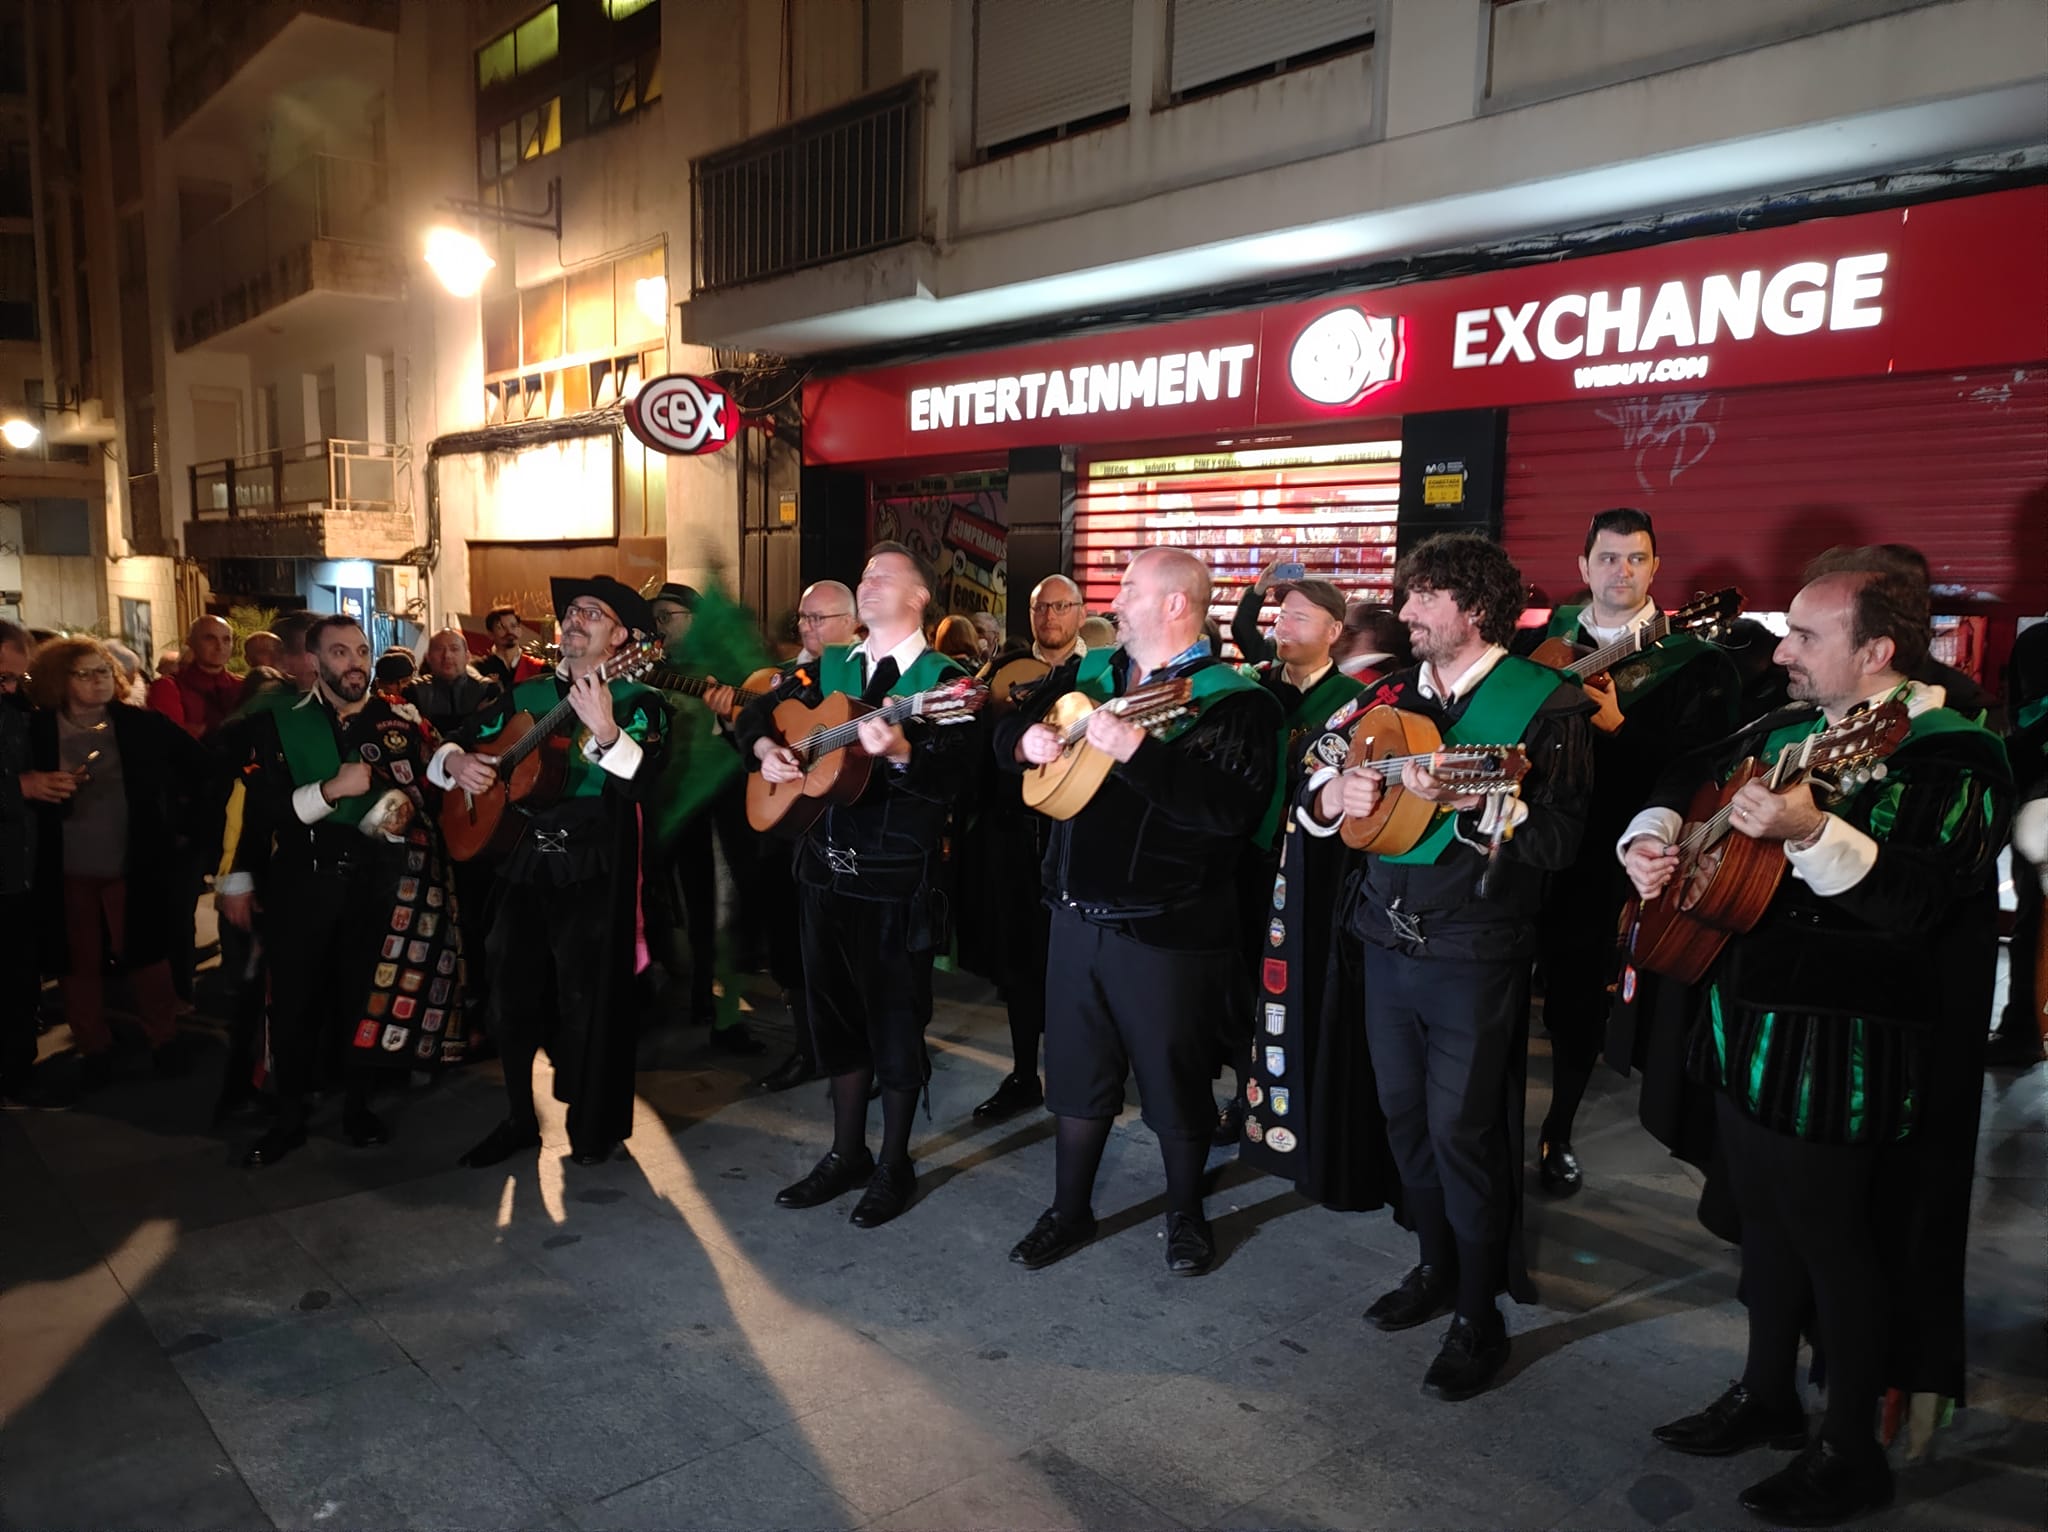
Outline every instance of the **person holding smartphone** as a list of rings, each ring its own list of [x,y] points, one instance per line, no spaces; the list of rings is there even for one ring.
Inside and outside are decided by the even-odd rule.
[[[1260,617],[1269,592],[1277,585],[1299,582],[1306,577],[1306,569],[1293,549],[1282,549],[1262,570],[1240,600],[1232,621],[1231,636],[1246,663],[1259,664],[1272,660],[1275,652],[1273,641],[1260,629]]]

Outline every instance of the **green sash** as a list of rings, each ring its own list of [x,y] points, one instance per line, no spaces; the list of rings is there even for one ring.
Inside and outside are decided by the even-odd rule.
[[[1649,694],[1708,647],[1694,635],[1685,632],[1668,633],[1641,652],[1631,655],[1611,667],[1610,678],[1617,692],[1617,701],[1625,714],[1631,705]],[[1579,618],[1586,609],[1583,604],[1556,608],[1545,633],[1546,638],[1561,638],[1576,642],[1593,642],[1590,634],[1581,634]],[[1574,680],[1584,679],[1567,667]]]
[[[343,763],[326,711],[317,698],[310,694],[291,707],[277,706],[271,709],[294,787],[323,783],[334,777]],[[369,792],[335,802],[330,820],[345,825],[357,825],[384,791],[374,786]]]
[[[963,673],[952,661],[935,650],[927,648],[897,679],[887,692],[890,697],[904,698],[931,689]],[[822,655],[819,664],[821,690],[827,694],[844,694],[858,698],[865,688],[858,659],[858,645],[828,647]]]
[[[1275,844],[1283,812],[1289,775],[1295,763],[1295,740],[1305,732],[1318,732],[1336,709],[1362,692],[1364,686],[1333,666],[1327,674],[1304,694],[1284,720],[1278,734],[1279,789],[1255,833],[1255,843],[1269,849]]]
[[[1117,650],[1105,648],[1090,651],[1082,657],[1077,668],[1076,689],[1098,704],[1108,699],[1113,685],[1110,663]]]
[[[1976,721],[1945,706],[1927,709],[1910,717],[1906,743],[1947,734],[1973,735],[1997,750],[2002,759],[2005,754],[2005,741]],[[1814,718],[1781,726],[1767,736],[1761,749],[1761,758],[1767,765],[1774,764],[1783,750],[1827,728],[1824,716],[1816,714]]]
[[[606,773],[599,763],[588,760],[581,747],[582,726],[579,720],[573,727],[570,749],[566,752],[567,770],[562,799],[598,797],[602,792]],[[511,695],[512,712],[525,711],[537,721],[560,704],[566,694],[559,688],[556,674],[549,672],[517,683]],[[619,705],[647,706],[661,694],[633,682],[615,679],[608,684],[622,732],[629,722]]]
[[[1510,744],[1521,741],[1531,721],[1559,684],[1556,672],[1510,654],[1501,658],[1479,685],[1463,715],[1442,735],[1446,745],[1485,744]],[[1430,832],[1414,847],[1405,853],[1383,857],[1386,862],[1405,865],[1437,863],[1454,837],[1455,812],[1441,807]]]

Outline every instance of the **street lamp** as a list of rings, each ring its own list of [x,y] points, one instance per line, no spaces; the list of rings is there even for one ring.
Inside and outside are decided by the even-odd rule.
[[[444,225],[429,231],[426,242],[426,260],[447,291],[455,297],[475,297],[495,262],[473,236]],[[541,230],[553,234],[559,247],[562,235],[562,184],[559,176],[550,180],[544,208],[534,211],[463,199],[446,199],[440,205],[444,212],[504,226]]]
[[[42,436],[41,429],[30,420],[17,416],[0,421],[0,437],[11,448],[17,451],[24,451],[35,446]]]
[[[425,243],[425,260],[447,292],[458,298],[468,298],[476,295],[496,263],[474,236],[446,226],[440,226],[429,231]]]

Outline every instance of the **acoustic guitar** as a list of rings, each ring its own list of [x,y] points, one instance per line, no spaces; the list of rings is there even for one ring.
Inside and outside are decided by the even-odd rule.
[[[987,699],[987,688],[972,678],[960,677],[932,689],[872,706],[844,693],[828,694],[815,707],[793,698],[778,705],[772,714],[774,736],[796,755],[806,774],[795,782],[773,783],[757,771],[747,778],[746,798],[749,823],[757,830],[788,835],[801,834],[833,804],[853,803],[868,786],[874,759],[857,748],[860,724],[871,717],[893,724],[916,718],[941,726],[969,722]]]
[[[1384,793],[1373,814],[1361,818],[1347,817],[1340,822],[1339,837],[1352,849],[1399,856],[1420,843],[1434,825],[1439,806],[1406,791],[1401,782],[1401,770],[1412,759],[1460,794],[1503,793],[1521,782],[1530,766],[1524,745],[1444,745],[1439,730],[1429,718],[1384,704],[1369,709],[1357,722],[1344,770],[1373,770],[1384,783]]]
[[[1634,655],[1640,654],[1671,633],[1685,632],[1711,641],[1722,637],[1743,608],[1743,593],[1737,588],[1726,588],[1711,594],[1701,593],[1674,612],[1660,615],[1614,642],[1594,650],[1565,637],[1547,639],[1528,656],[1534,663],[1562,672],[1581,683],[1600,709],[1591,722],[1603,732],[1614,733],[1624,721],[1610,672]]]
[[[677,693],[701,699],[720,686],[732,685],[736,694],[734,713],[769,693],[782,678],[780,672],[771,667],[764,668],[753,673],[740,683],[726,683],[683,673],[664,665],[656,665],[644,677],[647,684],[663,691]]]
[[[1634,967],[1692,984],[1703,977],[1733,935],[1754,930],[1780,885],[1788,865],[1781,842],[1757,840],[1733,828],[1732,802],[1740,788],[1755,779],[1777,793],[1805,781],[1821,796],[1836,796],[1885,776],[1883,760],[1906,739],[1911,721],[1903,703],[1889,702],[1785,748],[1769,767],[1752,758],[1741,763],[1726,784],[1705,783],[1689,806],[1677,845],[1681,859],[1672,879],[1653,900],[1631,899],[1624,909],[1620,925]]]
[[[1028,769],[1021,786],[1025,805],[1055,819],[1071,819],[1090,801],[1115,764],[1113,758],[1086,741],[1088,721],[1098,705],[1078,689],[1061,695],[1052,705],[1042,722],[1058,731],[1062,753],[1052,761]],[[1148,684],[1100,705],[1128,722],[1155,734],[1172,720],[1191,710],[1192,684],[1187,677]]]
[[[498,735],[475,746],[470,753],[494,758],[498,772],[491,785],[478,794],[455,788],[443,795],[439,823],[449,855],[457,861],[470,861],[484,854],[508,851],[523,833],[529,809],[547,806],[559,798],[569,771],[568,750],[573,732],[562,729],[575,715],[566,695],[538,721],[527,711],[513,712]],[[655,644],[624,648],[601,663],[596,672],[602,682],[641,677],[660,663],[661,649]]]

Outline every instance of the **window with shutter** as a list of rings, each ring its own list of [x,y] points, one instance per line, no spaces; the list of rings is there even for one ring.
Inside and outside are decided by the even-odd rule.
[[[1290,0],[1284,5],[1249,5],[1240,0],[1172,0],[1170,48],[1170,88],[1175,95],[1212,88],[1242,76],[1367,43],[1374,32],[1375,0]]]
[[[1098,122],[1129,109],[1131,95],[1133,0],[978,0],[976,8],[974,148],[999,152],[1027,140]]]

